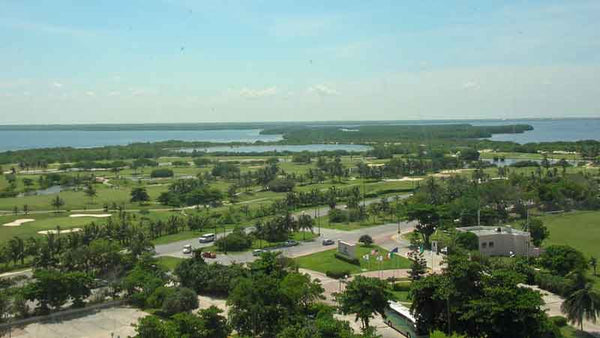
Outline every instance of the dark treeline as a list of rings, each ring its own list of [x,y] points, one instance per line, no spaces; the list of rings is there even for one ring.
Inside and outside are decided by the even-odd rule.
[[[295,127],[266,129],[261,132],[263,134],[283,134],[284,139],[291,143],[347,142],[363,143],[364,142],[392,142],[402,140],[452,139],[475,138],[481,138],[490,137],[494,134],[503,133],[521,133],[534,128],[529,125],[524,124],[495,126],[473,126],[469,124],[448,124],[446,125],[398,125],[366,126],[362,125],[349,129],[345,129],[337,127],[316,127],[312,128],[304,127]]]

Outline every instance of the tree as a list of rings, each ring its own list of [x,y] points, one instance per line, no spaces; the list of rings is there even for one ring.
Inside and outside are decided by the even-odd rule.
[[[407,215],[409,221],[417,221],[416,231],[422,235],[424,243],[429,245],[429,238],[434,232],[440,221],[440,216],[437,209],[434,205],[428,204],[408,204]]]
[[[356,276],[347,286],[344,292],[335,296],[340,306],[340,311],[344,314],[356,314],[356,320],[360,319],[362,328],[367,330],[370,320],[374,314],[384,315],[384,312],[388,305],[389,300],[393,299],[386,282],[377,278],[371,278],[360,276]]]
[[[214,306],[210,306],[209,308],[198,311],[198,315],[201,319],[203,323],[203,331],[206,338],[225,338],[229,336],[232,330],[228,323],[226,318],[221,315],[222,310]]]
[[[542,243],[549,235],[549,231],[543,223],[542,219],[534,218],[529,221],[529,225],[525,227],[530,233],[532,241],[535,247],[540,247]]]
[[[582,253],[575,249],[567,245],[552,245],[547,247],[540,257],[540,262],[542,266],[548,269],[555,274],[563,276],[567,275],[570,272],[577,270],[585,270],[587,267],[587,263]]]
[[[584,288],[574,291],[566,298],[561,306],[562,313],[565,313],[569,321],[580,325],[580,329],[583,330],[583,320],[585,319],[594,322],[596,322],[597,317],[600,316],[600,293],[596,290],[594,288],[592,283],[587,283]]]
[[[154,315],[150,315],[142,318],[138,320],[138,323],[134,325],[136,333],[137,333],[135,337],[140,338],[172,338],[181,337],[174,324],[168,321],[163,321]]]
[[[299,273],[288,273],[283,279],[280,284],[281,292],[288,300],[291,307],[299,305],[302,311],[307,311],[308,307],[317,300],[325,298],[321,295],[324,291],[319,280],[311,280],[310,275]]]
[[[373,240],[371,236],[367,234],[363,235],[361,235],[358,241],[359,242],[363,244],[364,246],[368,246],[367,247],[372,245],[374,241]]]
[[[307,230],[312,232],[313,231],[314,221],[311,217],[312,216],[303,213],[298,217],[297,222],[299,230],[303,231],[303,239],[305,239],[305,235]]]
[[[130,202],[139,202],[140,204],[146,202],[150,200],[150,198],[146,190],[146,188],[142,187],[137,187],[132,189],[130,194],[131,196]]]
[[[36,270],[34,273],[34,282],[26,285],[23,291],[24,297],[31,301],[38,301],[39,307],[41,313],[49,313],[49,306],[51,306],[55,309],[59,309],[68,299],[69,295],[69,291],[62,273],[52,270]]]
[[[478,250],[479,246],[479,241],[478,236],[471,232],[458,232],[456,235],[456,239],[455,241],[458,246],[466,250],[470,251],[474,250]]]
[[[58,213],[61,207],[65,205],[65,203],[63,199],[58,195],[56,197],[51,200],[51,205],[54,209],[55,208],[56,213]]]
[[[413,281],[421,279],[425,274],[427,270],[427,265],[426,261],[422,252],[418,251],[412,251],[410,258],[412,263],[411,265],[410,278]]]
[[[169,316],[173,315],[180,312],[188,312],[198,307],[198,298],[196,292],[188,288],[183,287],[177,289],[172,293],[166,296],[163,302],[162,307],[163,312]]]
[[[10,257],[14,264],[16,264],[20,259],[22,265],[24,264],[25,254],[25,246],[24,242],[20,237],[16,236],[9,240],[8,247]]]
[[[84,191],[85,195],[89,197],[91,202],[92,204],[93,202],[93,198],[97,196],[97,192],[95,188],[94,188],[92,184],[88,184],[85,190]]]

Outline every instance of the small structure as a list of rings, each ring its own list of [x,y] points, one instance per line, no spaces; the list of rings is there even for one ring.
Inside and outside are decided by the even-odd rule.
[[[487,256],[511,256],[516,255],[537,257],[540,253],[539,248],[535,248],[531,242],[530,232],[517,230],[507,226],[473,226],[457,228],[457,231],[474,233],[477,237],[479,241],[479,252]]]
[[[356,244],[353,244],[338,240],[338,253],[352,259],[356,259]]]

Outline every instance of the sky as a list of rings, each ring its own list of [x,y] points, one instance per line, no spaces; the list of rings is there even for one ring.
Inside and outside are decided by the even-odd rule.
[[[126,1],[0,0],[0,124],[143,123],[264,121],[383,120],[567,117],[600,117],[600,1],[448,1],[351,1],[233,1],[139,0]]]

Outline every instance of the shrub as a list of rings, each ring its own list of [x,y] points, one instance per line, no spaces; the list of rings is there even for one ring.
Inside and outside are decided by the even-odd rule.
[[[171,162],[172,165],[176,167],[186,167],[190,166],[189,162],[180,160],[175,161]]]
[[[411,283],[409,282],[397,282],[392,285],[392,290],[395,291],[410,291]]]
[[[478,250],[479,246],[479,242],[478,238],[474,233],[470,232],[459,232],[457,235],[456,240],[456,244],[466,250]]]
[[[335,258],[342,260],[351,264],[358,265],[360,265],[360,262],[358,258],[351,258],[347,256],[343,255],[339,253],[335,253]]]
[[[245,232],[242,228],[236,227],[233,232],[224,237],[220,238],[214,242],[219,250],[226,251],[242,251],[250,248],[252,244],[252,239]]]
[[[162,307],[165,300],[168,297],[175,292],[175,289],[162,286],[156,289],[150,296],[146,301],[147,306],[157,309]]]
[[[348,212],[343,210],[337,209],[336,210],[335,208],[330,210],[328,214],[329,222],[332,223],[343,223],[348,221]]]
[[[294,187],[295,186],[295,182],[294,181],[290,179],[280,178],[276,178],[272,180],[267,184],[268,189],[274,192],[287,192],[291,191]]]
[[[346,276],[350,276],[350,271],[348,270],[327,270],[325,275],[331,278],[338,279],[344,278]]]
[[[188,288],[182,287],[177,289],[172,293],[168,294],[164,300],[162,307],[163,312],[169,316],[181,312],[188,312],[198,307],[198,299],[197,295],[195,291]]]
[[[203,167],[207,165],[211,164],[211,160],[206,158],[197,158],[195,159],[194,160],[194,164],[198,167]]]
[[[173,177],[174,175],[173,171],[170,169],[166,168],[162,168],[160,169],[156,169],[152,170],[151,174],[149,175],[153,178],[160,178]]]
[[[553,316],[551,317],[550,318],[551,322],[558,327],[563,327],[567,325],[567,318],[566,318],[562,316]]]
[[[373,244],[373,240],[371,236],[366,234],[364,235],[363,235],[359,238],[358,242],[362,243],[365,246],[369,246]]]
[[[561,295],[565,295],[570,288],[570,284],[569,280],[565,278],[560,276],[547,273],[537,272],[534,278],[534,283],[540,287],[541,289],[549,291],[553,293]]]
[[[580,269],[584,271],[587,267],[587,263],[582,253],[575,249],[567,245],[553,245],[546,248],[546,249],[540,258],[541,265],[555,274],[563,276],[567,275],[569,272]]]

